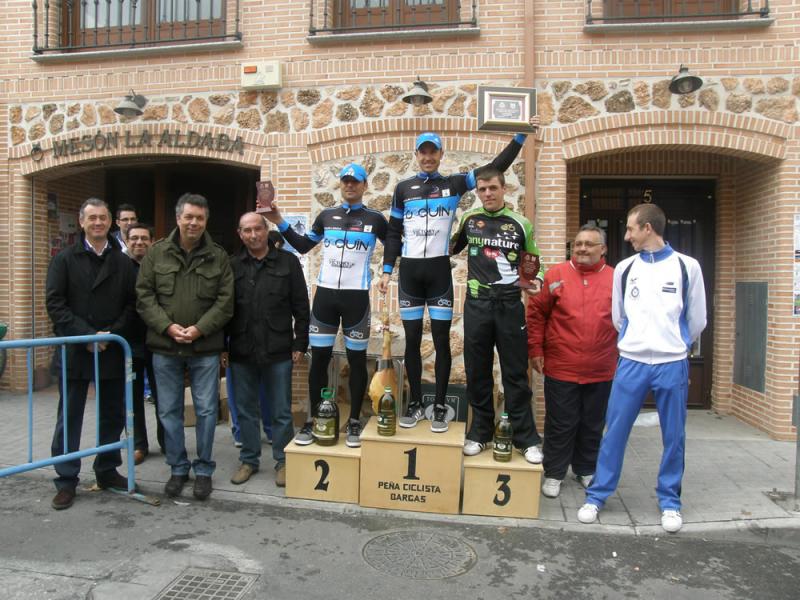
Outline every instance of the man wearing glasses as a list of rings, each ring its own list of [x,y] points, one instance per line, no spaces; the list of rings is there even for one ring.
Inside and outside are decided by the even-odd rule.
[[[542,293],[530,298],[527,309],[528,346],[533,368],[544,375],[544,391],[546,411],[544,430],[543,463],[545,477],[541,491],[546,497],[557,498],[569,466],[584,489],[590,484],[594,474],[605,421],[605,413],[617,359],[616,334],[611,315],[613,280],[613,268],[605,263],[604,256],[607,250],[604,231],[593,225],[584,225],[576,236],[570,259],[549,269],[545,275]]]

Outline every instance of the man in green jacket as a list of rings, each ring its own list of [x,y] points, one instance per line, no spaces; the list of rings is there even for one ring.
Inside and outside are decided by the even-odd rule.
[[[219,358],[225,347],[223,329],[234,313],[233,277],[228,257],[224,249],[215,243],[206,231],[209,212],[207,200],[201,195],[187,193],[180,197],[176,206],[177,228],[166,238],[154,244],[142,261],[137,281],[137,310],[148,327],[147,346],[153,353],[153,365],[159,393],[158,412],[164,427],[166,460],[171,467],[171,476],[165,487],[165,493],[172,497],[178,496],[189,477],[190,467],[195,471],[194,496],[202,501],[210,495],[215,464],[211,457],[218,410],[219,378]],[[190,464],[185,446],[183,415],[184,369],[188,369],[196,420],[197,458]]]

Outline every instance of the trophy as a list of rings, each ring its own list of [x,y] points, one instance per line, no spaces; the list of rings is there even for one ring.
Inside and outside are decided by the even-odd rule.
[[[256,212],[260,214],[270,212],[272,211],[272,203],[275,197],[275,189],[270,179],[256,182],[257,193],[256,206]]]
[[[528,289],[532,287],[532,283],[538,274],[540,269],[540,259],[538,255],[523,251],[522,250],[520,257],[520,261],[518,269],[519,278],[517,284],[520,287]]]

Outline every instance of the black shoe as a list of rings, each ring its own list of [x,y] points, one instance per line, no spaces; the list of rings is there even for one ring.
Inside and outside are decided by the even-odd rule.
[[[165,494],[170,497],[175,497],[180,496],[182,490],[185,484],[189,479],[189,475],[176,475],[172,474],[165,486]]]
[[[70,508],[73,504],[76,493],[75,489],[69,488],[64,488],[59,490],[51,502],[52,508],[56,510],[62,510]]]
[[[434,405],[433,416],[431,423],[431,431],[437,433],[442,433],[448,431],[449,426],[447,420],[446,421],[447,409],[445,405]]]
[[[347,425],[346,432],[346,446],[353,448],[361,447],[361,440],[360,438],[362,427],[360,420],[350,419]]]
[[[122,476],[119,472],[114,470],[100,473],[96,473],[96,480],[98,488],[103,489],[115,488],[124,490],[128,490],[128,482],[127,477]]]
[[[193,493],[196,499],[201,500],[206,500],[212,491],[212,478],[209,476],[196,475],[193,491]]]
[[[420,405],[415,406],[413,405],[409,405],[406,415],[399,419],[399,425],[404,428],[411,428],[415,427],[417,423],[425,418],[424,408]]]
[[[313,436],[313,422],[306,422],[301,428],[297,434],[294,439],[295,444],[303,446],[312,444],[316,440]]]

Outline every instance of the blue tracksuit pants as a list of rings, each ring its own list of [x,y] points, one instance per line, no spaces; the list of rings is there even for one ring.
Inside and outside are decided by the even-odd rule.
[[[586,502],[602,508],[607,499],[616,489],[620,478],[627,441],[635,420],[648,393],[653,392],[659,417],[662,434],[663,450],[656,491],[661,510],[680,510],[681,481],[684,469],[685,436],[688,390],[688,359],[652,365],[620,357],[611,390],[606,417],[607,430],[601,442],[595,475],[586,495]]]

